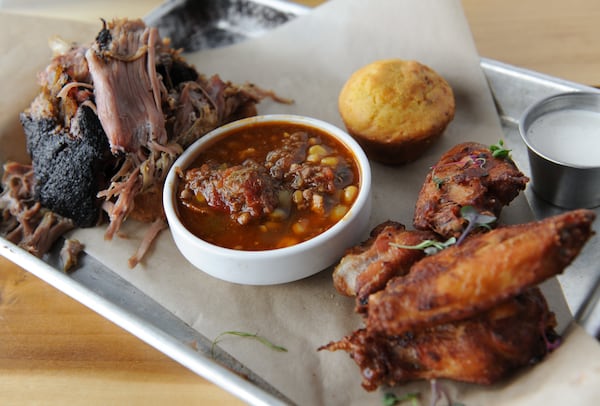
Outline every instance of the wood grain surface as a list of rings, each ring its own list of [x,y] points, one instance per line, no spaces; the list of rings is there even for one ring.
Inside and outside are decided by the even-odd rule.
[[[187,404],[242,404],[237,398],[196,375],[138,339],[4,258],[0,256],[0,405],[126,404],[130,405]],[[600,3],[596,0],[529,0],[461,0],[480,55],[584,84],[600,86],[600,47],[597,42],[600,37]],[[320,0],[299,2],[312,6],[319,5]],[[152,2],[138,6],[151,8]]]

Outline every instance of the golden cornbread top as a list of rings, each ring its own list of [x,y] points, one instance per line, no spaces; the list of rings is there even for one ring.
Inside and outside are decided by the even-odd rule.
[[[383,143],[391,143],[401,140],[412,140],[435,135],[442,131],[454,116],[455,104],[452,89],[442,77],[430,68],[418,62],[395,59],[372,62],[353,73],[344,86],[339,96],[339,111],[349,131],[353,134]]]

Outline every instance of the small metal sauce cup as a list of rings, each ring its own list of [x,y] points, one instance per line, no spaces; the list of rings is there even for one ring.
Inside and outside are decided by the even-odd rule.
[[[526,110],[519,123],[519,129],[521,136],[527,147],[531,169],[532,187],[535,193],[544,200],[557,206],[568,209],[579,208],[591,208],[600,206],[600,142],[600,93],[586,92],[569,92],[548,97],[532,105]],[[540,141],[539,137],[545,137],[552,132],[553,128],[548,128],[545,134],[539,133],[535,134],[536,140],[532,140],[532,128],[542,118],[547,119],[553,114],[566,114],[572,114],[560,122],[560,127],[571,126],[571,118],[574,130],[579,123],[577,119],[577,114],[586,115],[594,120],[597,112],[598,127],[585,136],[597,138],[586,138],[582,145],[571,144],[568,148],[574,148],[578,151],[585,147],[586,162],[574,162],[573,157],[565,159],[566,152],[573,152],[563,148],[545,149],[545,143],[550,144],[550,139]],[[596,156],[590,163],[589,156]],[[581,133],[577,138],[581,141]]]

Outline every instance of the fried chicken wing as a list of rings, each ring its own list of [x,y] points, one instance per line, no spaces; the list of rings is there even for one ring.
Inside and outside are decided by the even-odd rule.
[[[425,180],[416,203],[413,224],[415,228],[423,230],[433,230],[444,238],[459,237],[466,225],[466,220],[460,216],[460,209],[464,206],[473,206],[479,213],[499,217],[503,206],[508,205],[525,187],[529,179],[521,173],[510,158],[495,158],[490,148],[482,144],[470,142],[456,145],[442,156],[438,163],[432,167]]]
[[[491,384],[505,377],[514,370],[541,360],[548,351],[547,342],[556,338],[554,315],[549,311],[545,300],[538,288],[531,288],[524,293],[514,297],[471,319],[436,325],[422,330],[389,336],[361,329],[339,341],[330,343],[320,348],[332,351],[341,350],[347,351],[361,370],[363,387],[371,392],[381,385],[391,386],[412,380],[442,378],[481,384]]]
[[[387,284],[386,289],[369,296],[367,329],[388,335],[396,335],[421,328],[426,325],[439,324],[467,318],[492,307],[496,304],[563,271],[578,254],[593,232],[591,226],[596,214],[591,210],[581,209],[572,211],[537,222],[499,228],[484,234],[478,234],[466,239],[462,244],[452,246],[434,255],[424,258],[413,266],[407,276],[395,278]]]
[[[405,226],[397,222],[387,221],[373,228],[370,234],[370,238],[361,244],[349,250],[334,269],[333,276],[334,287],[342,294],[357,297],[357,312],[363,312],[369,295],[384,288],[386,283],[393,277],[406,274],[413,264],[425,256],[422,250],[399,248],[394,245],[413,246],[419,244],[425,240],[436,240],[435,234],[427,231],[406,230]]]

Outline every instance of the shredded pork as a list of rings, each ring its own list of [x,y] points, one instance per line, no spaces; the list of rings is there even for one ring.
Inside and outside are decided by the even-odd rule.
[[[78,240],[68,238],[70,239],[66,239],[61,249],[60,254],[61,261],[63,265],[63,271],[67,272],[71,269],[77,266],[80,253],[83,251],[84,247],[82,243]]]
[[[161,202],[162,185],[169,169],[186,147],[211,130],[230,121],[257,114],[256,105],[267,96],[279,102],[290,102],[252,84],[237,85],[223,80],[217,75],[205,76],[184,60],[179,51],[172,48],[168,40],[161,39],[156,29],[145,25],[141,20],[118,19],[104,24],[95,40],[89,45],[72,44],[53,38],[51,45],[55,55],[39,77],[41,91],[21,116],[33,162],[31,195],[38,211],[50,206],[51,211],[69,219],[74,206],[80,212],[71,226],[88,227],[96,224],[97,211],[104,211],[109,222],[104,237],[111,240],[128,218],[151,223],[146,237],[130,261],[131,266],[138,264],[150,248],[154,239],[166,225]],[[89,152],[90,133],[105,140],[106,150]],[[44,201],[40,206],[38,197],[45,182],[46,176],[54,182],[43,190]],[[76,173],[89,175],[77,185],[72,183]],[[61,157],[61,170],[53,170],[55,156]],[[10,229],[15,220],[3,220],[1,229]],[[135,204],[150,199],[158,204]],[[91,166],[87,157],[91,155],[94,160]],[[45,222],[54,223],[50,216]],[[80,158],[73,161],[70,154]]]
[[[74,228],[74,223],[69,219],[59,215],[45,208],[38,202],[33,199],[33,168],[29,165],[25,165],[14,162],[9,162],[4,165],[4,173],[2,179],[2,186],[3,190],[0,196],[0,209],[1,213],[0,234],[9,241],[21,247],[36,256],[40,257],[50,250],[55,241],[65,233]]]
[[[161,102],[161,91],[157,76],[155,65],[156,48],[158,44],[157,28],[146,27],[142,20],[127,21],[117,24],[105,25],[93,44],[85,53],[94,86],[95,99],[98,115],[111,145],[111,151],[115,153],[121,151],[136,153],[143,147],[151,143],[166,144],[167,138]]]

